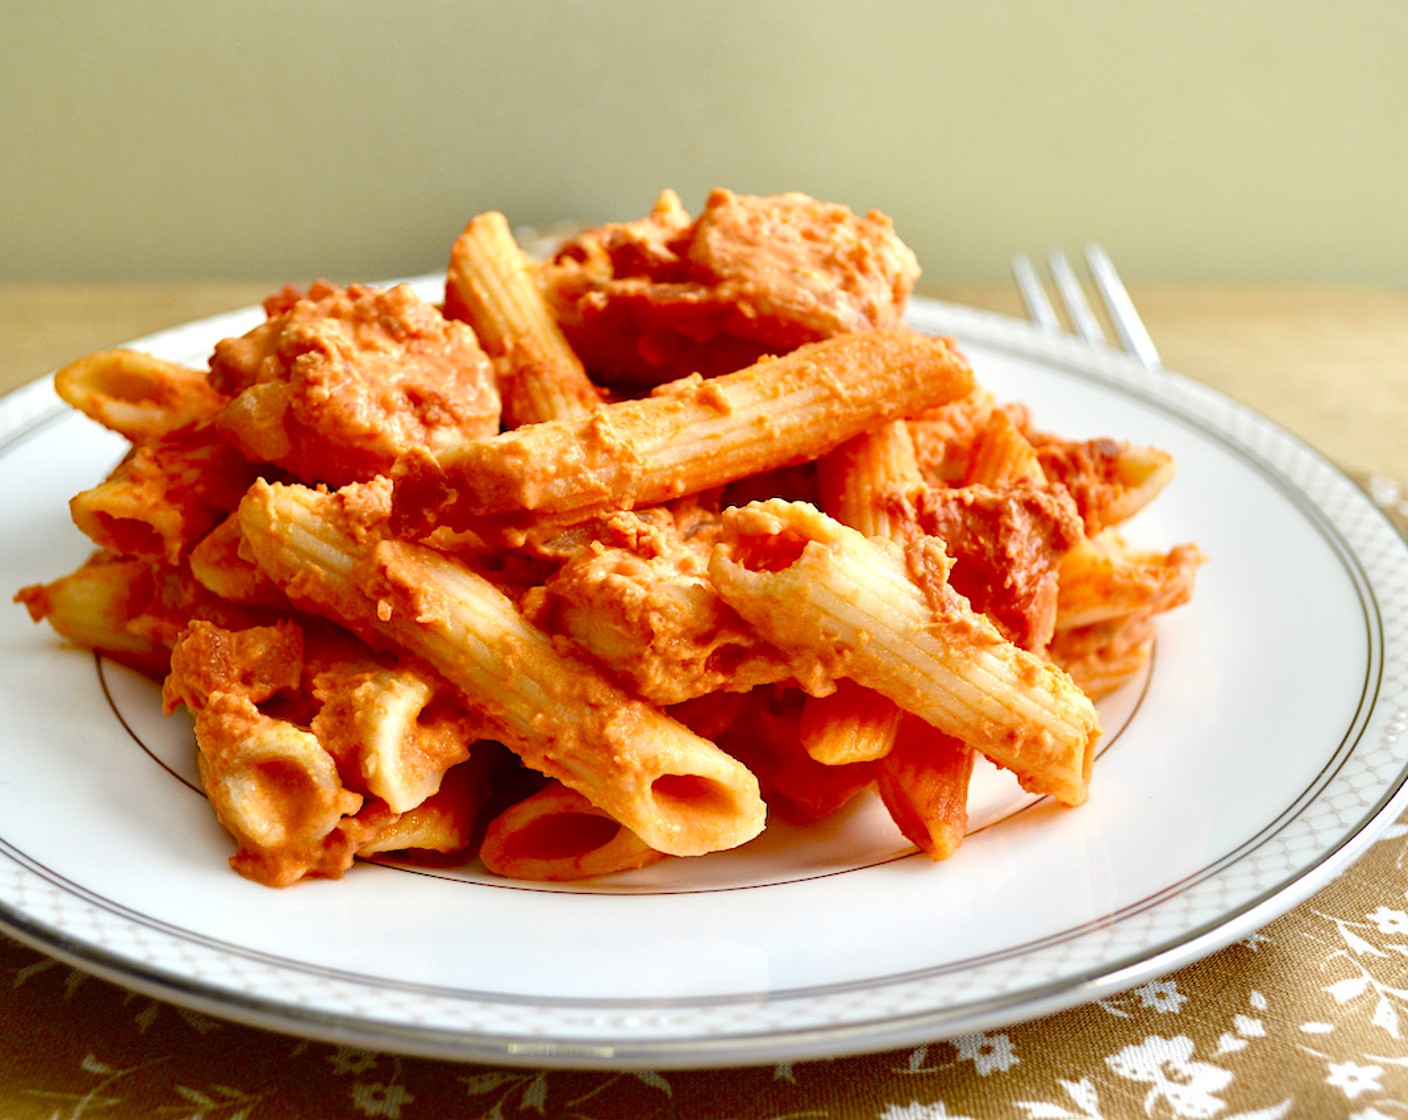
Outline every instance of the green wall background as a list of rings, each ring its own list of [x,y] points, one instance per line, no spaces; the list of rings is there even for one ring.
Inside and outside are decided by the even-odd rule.
[[[0,280],[151,280],[200,278],[375,279],[438,268],[465,220],[480,209],[502,209],[516,225],[641,215],[662,186],[675,187],[693,211],[714,184],[754,193],[791,189],[890,214],[935,283],[1002,279],[1010,252],[1103,241],[1134,280],[1315,281],[1404,286],[1408,279],[1408,4],[1400,0],[957,2],[748,0],[654,3],[608,0],[111,2],[0,0]]]

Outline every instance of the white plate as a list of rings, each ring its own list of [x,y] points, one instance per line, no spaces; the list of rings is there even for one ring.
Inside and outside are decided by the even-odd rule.
[[[1244,937],[1339,873],[1403,809],[1408,740],[1408,545],[1343,474],[1273,424],[1194,382],[988,314],[919,300],[912,316],[922,328],[954,334],[998,396],[1029,402],[1040,426],[1074,436],[1113,435],[1170,449],[1181,463],[1177,480],[1129,529],[1136,542],[1165,547],[1195,539],[1209,556],[1194,603],[1163,620],[1153,671],[1102,706],[1112,734],[1097,765],[1090,804],[1074,811],[1022,800],[994,773],[984,773],[974,799],[978,829],[955,858],[937,866],[907,849],[871,802],[807,836],[778,831],[743,849],[575,888],[520,886],[466,871],[435,873],[363,864],[338,882],[311,882],[280,892],[246,883],[225,866],[230,849],[192,778],[189,724],[161,717],[152,685],[60,643],[16,606],[0,612],[0,926],[40,949],[134,989],[243,1022],[323,1039],[448,1058],[542,1065],[658,1068],[775,1062],[883,1049],[997,1026],[1115,993]],[[69,571],[89,550],[65,516],[68,497],[100,479],[122,444],[61,406],[44,380],[0,401],[0,587],[10,590]],[[260,321],[256,308],[162,333],[133,345],[183,362],[203,365],[214,342]]]

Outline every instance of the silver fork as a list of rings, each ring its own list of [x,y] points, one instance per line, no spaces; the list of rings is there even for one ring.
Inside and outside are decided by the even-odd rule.
[[[1099,244],[1087,244],[1084,255],[1091,277],[1122,348],[1151,369],[1162,369],[1157,350],[1108,254]],[[1074,332],[1093,345],[1108,345],[1105,334],[1085,295],[1084,288],[1065,254],[1057,249],[1046,256],[1051,278]],[[1047,333],[1064,333],[1061,320],[1047,293],[1047,288],[1030,256],[1019,252],[1011,260],[1013,274],[1031,321]],[[1408,535],[1408,486],[1386,476],[1351,472],[1351,477],[1391,519],[1403,534]]]
[[[1161,365],[1156,348],[1109,256],[1099,244],[1086,245],[1085,256],[1087,264],[1106,311],[1124,349],[1152,369]],[[1105,335],[1085,296],[1083,288],[1065,254],[1057,249],[1048,254],[1048,263],[1053,281],[1076,333],[1092,344],[1106,344]],[[1061,322],[1031,259],[1027,254],[1019,253],[1012,258],[1013,273],[1031,319],[1044,330],[1054,334],[1062,331]]]

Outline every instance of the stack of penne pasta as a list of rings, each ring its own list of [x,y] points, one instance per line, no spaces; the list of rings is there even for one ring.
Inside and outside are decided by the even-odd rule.
[[[859,796],[878,797],[904,838],[939,860],[961,845],[975,755],[1011,772],[1024,789],[1074,807],[1086,799],[1100,723],[1093,699],[1126,681],[1148,661],[1156,616],[1189,600],[1201,555],[1194,544],[1151,553],[1126,546],[1118,529],[1171,479],[1169,455],[1114,439],[1068,440],[1039,430],[1021,404],[995,400],[950,339],[922,335],[903,320],[919,266],[886,219],[794,194],[760,197],[715,190],[695,217],[667,190],[645,218],[577,232],[545,260],[527,256],[498,212],[475,216],[451,249],[442,304],[420,299],[413,288],[316,285],[271,295],[258,328],[220,342],[202,371],[129,350],[96,352],[57,372],[56,389],[69,404],[130,440],[130,452],[105,480],[72,499],[71,517],[98,549],[78,570],[15,596],[66,638],[161,680],[164,707],[192,714],[201,778],[243,876],[274,886],[343,874],[357,858],[392,852],[537,880],[581,879],[736,847],[760,834],[768,814],[810,824]]]

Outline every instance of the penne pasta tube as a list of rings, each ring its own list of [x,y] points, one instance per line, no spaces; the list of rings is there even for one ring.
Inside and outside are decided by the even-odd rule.
[[[145,557],[173,565],[235,507],[255,472],[236,451],[218,440],[211,428],[180,432],[135,446],[104,482],[71,498],[69,510],[74,524],[97,545],[117,554]]]
[[[230,863],[241,875],[272,886],[286,886],[308,875],[338,878],[352,863],[359,831],[349,818],[363,805],[362,797],[343,788],[335,762],[311,732],[262,713],[247,696],[218,691],[194,714],[199,773],[217,818],[238,844]]]
[[[1059,565],[1056,630],[1070,630],[1141,612],[1151,614],[1165,612],[1191,600],[1197,570],[1205,559],[1196,545],[1180,545],[1165,553],[1130,549],[1109,529],[1091,538],[1086,538],[1062,556]]]
[[[902,710],[886,696],[844,680],[830,696],[808,698],[802,715],[802,740],[814,759],[832,762],[875,760],[874,778],[883,803],[904,836],[936,860],[949,857],[961,844],[966,831],[968,791],[972,768],[972,751],[965,745]],[[899,543],[909,529],[909,520],[897,504],[882,499],[888,492],[924,485],[911,429],[905,421],[898,421],[854,439],[827,456],[819,463],[819,490],[825,508],[860,532]]]
[[[1058,631],[1047,653],[1058,664],[1092,697],[1100,697],[1125,684],[1147,665],[1152,655],[1156,626],[1153,618],[1145,612],[1122,618],[1111,619],[1083,627]]]
[[[504,427],[513,428],[523,424],[582,415],[601,403],[601,397],[566,338],[533,279],[526,260],[503,214],[492,210],[474,217],[452,247],[446,282],[444,309],[446,316],[469,323],[494,366],[499,381]]]
[[[1036,450],[1009,413],[1001,409],[993,409],[978,429],[971,450],[964,481],[968,485],[978,484],[992,486],[1019,481],[1026,481],[1040,485],[1046,481]]]
[[[1066,487],[1075,501],[1091,536],[1129,519],[1146,506],[1167,486],[1176,473],[1176,462],[1170,454],[1160,449],[1111,439],[1067,440],[1039,433],[1029,433],[1045,478]]]
[[[947,558],[931,549],[907,556],[828,517],[805,504],[771,500],[725,511],[722,540],[713,553],[709,571],[723,598],[774,644],[794,653],[799,681],[819,692],[837,678],[848,677],[889,697],[898,705],[1012,771],[1023,787],[1073,805],[1085,800],[1100,722],[1092,703],[1063,671],[1003,639],[992,624],[946,587]],[[925,580],[923,589],[910,577],[911,570]]]
[[[589,667],[560,652],[548,636],[529,623],[505,594],[460,562],[422,546],[380,535],[388,509],[389,485],[382,481],[329,494],[298,486],[255,483],[239,509],[246,542],[257,563],[297,602],[334,617],[375,645],[391,644],[424,659],[455,687],[486,724],[486,737],[500,740],[533,768],[578,790],[656,849],[673,855],[694,855],[743,843],[762,830],[765,810],[753,775],[737,761],[652,706],[623,692]]]
[[[905,519],[896,504],[879,500],[892,488],[923,484],[909,427],[902,419],[858,436],[822,457],[818,463],[818,490],[822,507],[832,516],[866,535],[897,541],[903,536]],[[848,681],[830,695],[809,697],[804,706],[801,727],[802,742],[812,758],[830,765],[879,759],[890,750],[899,726],[900,711],[889,699]]]
[[[852,681],[843,679],[837,682],[836,691],[823,696],[808,696],[804,704],[799,731],[800,739],[808,754],[821,764],[836,765],[873,760],[885,756],[893,745],[902,713],[890,699]]]
[[[353,663],[334,666],[315,676],[312,695],[322,704],[309,727],[338,762],[341,771],[356,774],[366,791],[383,801],[394,814],[409,812],[437,791],[447,770],[467,759],[478,729],[454,707],[438,714],[432,703],[444,685],[411,667],[387,668]]]
[[[878,792],[889,813],[907,839],[936,860],[948,858],[960,847],[967,829],[967,797],[974,761],[973,751],[960,741],[937,731],[914,716],[906,712],[891,750],[875,764],[873,771]]]
[[[971,369],[949,342],[898,329],[865,331],[829,339],[709,380],[695,376],[664,385],[649,397],[607,404],[576,420],[548,421],[401,460],[395,498],[398,518],[413,526],[442,521],[454,527],[470,527],[473,519],[525,512],[588,512],[602,507],[633,508],[720,486],[763,471],[813,459],[868,428],[966,394],[973,385]]]
[[[193,424],[212,419],[226,401],[208,382],[205,374],[142,352],[122,348],[94,352],[60,369],[55,375],[55,390],[65,402],[100,424],[135,441],[155,438]]]
[[[993,393],[980,383],[969,394],[947,404],[928,410],[906,422],[914,443],[917,462],[925,481],[938,486],[960,485],[967,476],[976,436],[988,417],[999,405]]]
[[[799,733],[805,693],[790,685],[755,688],[741,697],[742,703],[729,727],[719,732],[717,742],[755,772],[768,802],[770,815],[798,824],[812,824],[828,817],[873,784],[869,763],[824,764],[807,753]]]
[[[13,598],[25,606],[34,622],[47,621],[59,635],[80,647],[96,651],[149,676],[160,678],[166,672],[171,650],[144,626],[134,625],[150,609],[157,592],[151,563],[144,560],[97,553],[69,574],[48,583],[23,587]]]
[[[242,539],[237,514],[231,512],[192,547],[188,556],[190,572],[195,581],[207,590],[223,599],[255,606],[288,607],[286,596],[250,561],[239,554]]]
[[[644,867],[666,858],[576,791],[555,781],[506,809],[489,823],[478,854],[489,872],[511,878],[547,881],[579,880]]]
[[[818,491],[821,504],[828,514],[866,535],[898,540],[902,537],[906,519],[898,514],[893,504],[881,500],[889,491],[923,485],[910,429],[904,421],[893,421],[874,430],[857,436],[818,460]]]
[[[13,598],[27,608],[34,622],[46,621],[63,637],[160,681],[170,669],[171,650],[193,619],[205,619],[232,630],[270,622],[269,612],[218,599],[193,582],[182,568],[165,566],[139,557],[121,557],[100,551],[71,573],[49,583],[22,587]]]
[[[356,851],[357,857],[366,858],[383,853],[400,853],[421,862],[460,862],[468,859],[476,825],[482,808],[490,793],[490,766],[481,761],[482,752],[476,749],[469,760],[450,769],[445,775],[438,790],[414,808],[399,814],[386,813],[387,821],[376,826],[369,837],[359,842]]]

